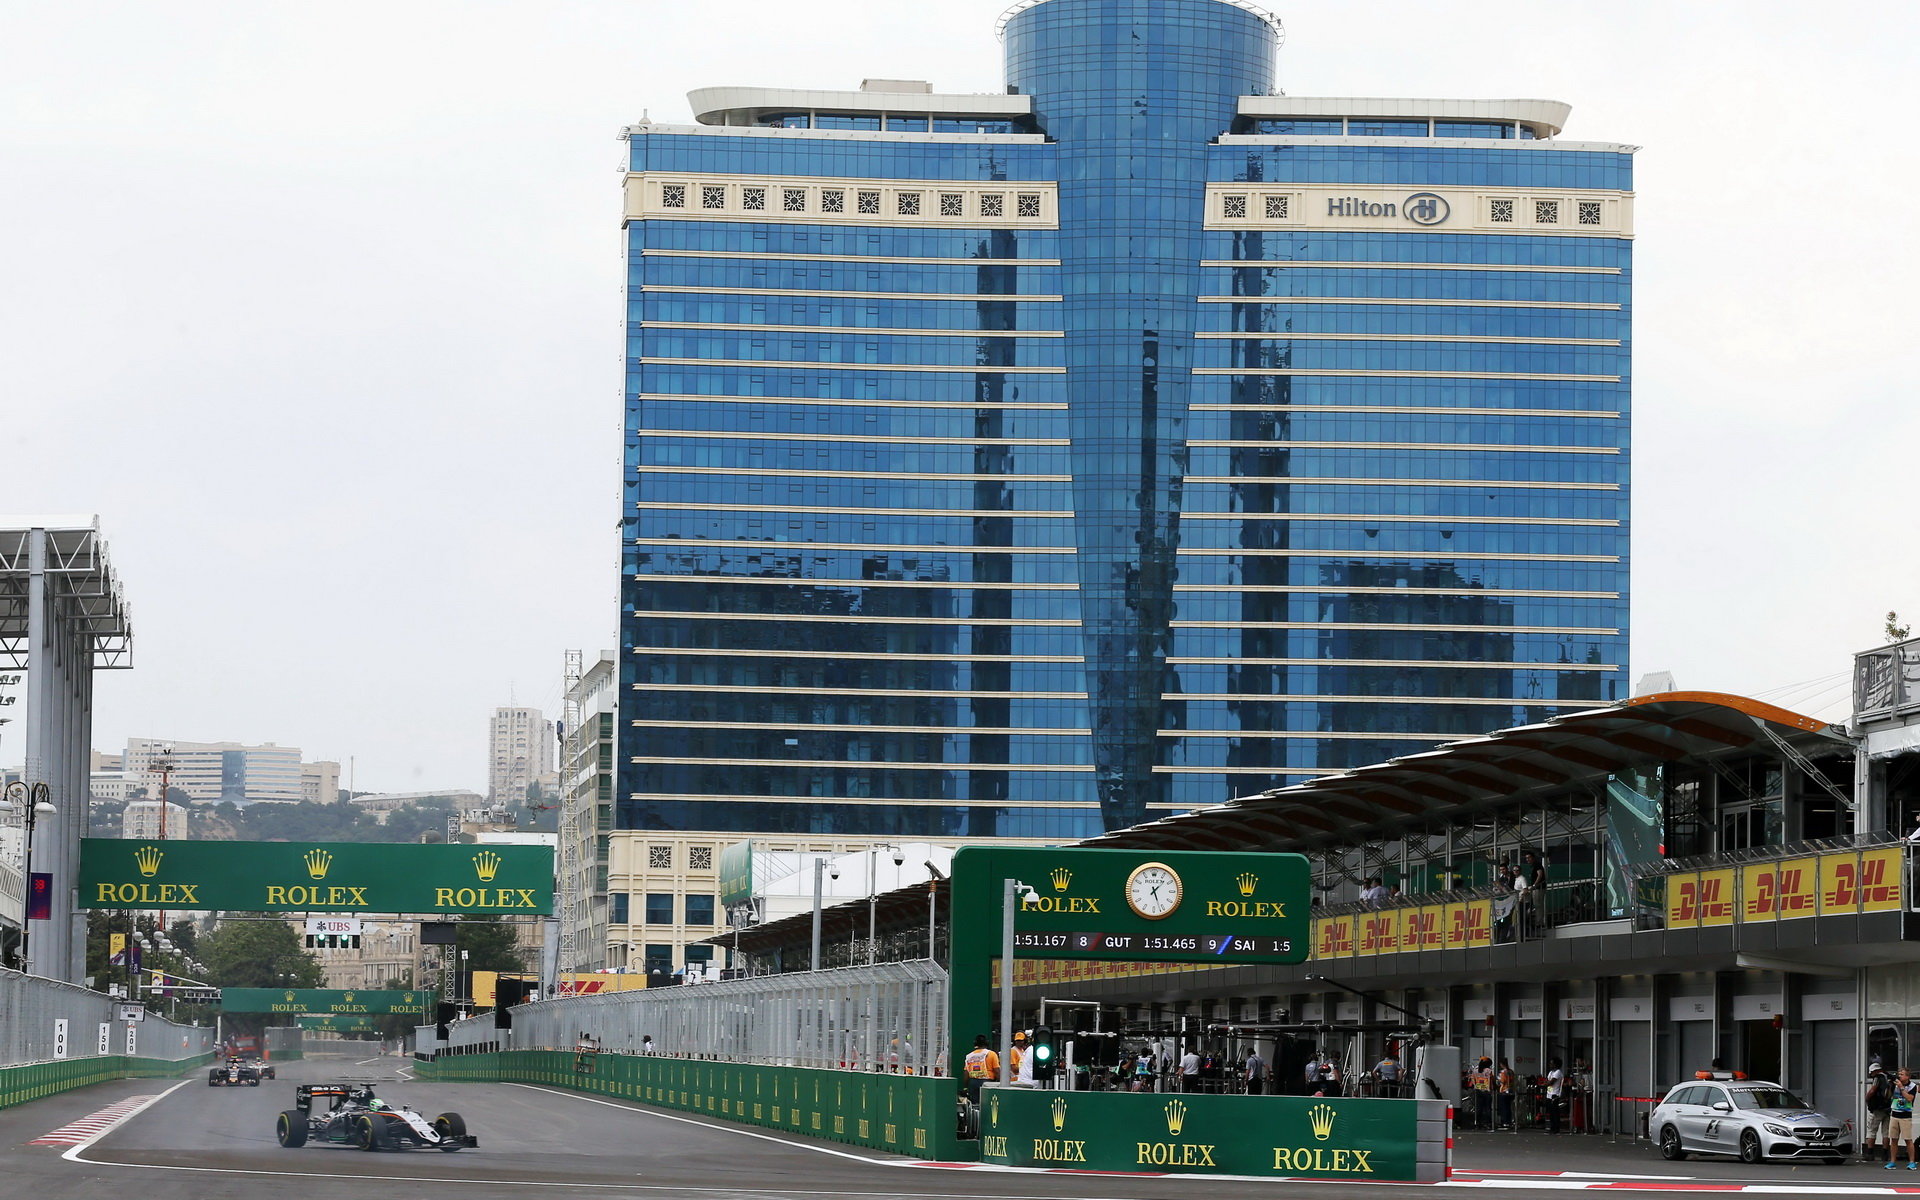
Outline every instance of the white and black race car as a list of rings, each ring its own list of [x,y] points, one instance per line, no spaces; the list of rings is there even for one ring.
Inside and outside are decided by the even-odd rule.
[[[377,1098],[370,1083],[338,1083],[296,1086],[296,1108],[284,1111],[278,1117],[277,1136],[280,1146],[294,1149],[311,1141],[353,1146],[362,1150],[433,1148],[448,1152],[478,1146],[477,1138],[467,1133],[464,1121],[458,1113],[444,1113],[430,1120],[405,1105],[396,1108]],[[316,1101],[326,1101],[326,1108],[316,1112]]]

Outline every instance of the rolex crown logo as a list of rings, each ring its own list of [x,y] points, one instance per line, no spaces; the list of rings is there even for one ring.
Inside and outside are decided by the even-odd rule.
[[[1250,872],[1244,872],[1237,876],[1236,880],[1240,894],[1244,897],[1249,897],[1253,895],[1258,883],[1258,876]]]
[[[1062,1131],[1066,1122],[1067,1112],[1067,1101],[1062,1097],[1056,1097],[1052,1102],[1051,1109],[1052,1127],[1057,1132]]]
[[[489,882],[493,880],[503,861],[500,855],[491,851],[484,851],[473,856],[472,860],[475,866],[477,875],[480,881]]]
[[[284,994],[284,998],[286,1002],[290,1003],[296,1000],[295,992],[292,990],[287,990]]]
[[[1187,1106],[1180,1100],[1176,1099],[1164,1106],[1169,1134],[1173,1136],[1179,1136],[1182,1132],[1187,1111]]]
[[[156,875],[165,853],[156,847],[149,845],[140,847],[135,853],[135,860],[138,871],[144,878]]]
[[[997,1126],[1000,1097],[996,1094],[991,1096],[988,1107],[989,1111],[989,1124]]]
[[[1051,873],[1052,885],[1056,891],[1065,891],[1069,885],[1072,875],[1072,871],[1064,867],[1057,867]]]
[[[307,852],[304,856],[304,862],[308,873],[311,878],[317,880],[324,879],[330,867],[332,860],[332,855],[323,849],[315,848]]]
[[[354,999],[354,992],[348,991],[343,994],[343,1003],[351,1004]]]
[[[1313,1135],[1316,1140],[1324,1141],[1330,1138],[1336,1117],[1336,1110],[1331,1106],[1323,1103],[1313,1106],[1308,1113]]]

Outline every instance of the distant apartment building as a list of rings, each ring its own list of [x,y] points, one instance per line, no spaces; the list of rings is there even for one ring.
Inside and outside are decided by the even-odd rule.
[[[340,763],[332,761],[302,763],[300,776],[302,799],[309,803],[321,802],[332,803],[340,799]]]
[[[267,743],[252,746],[234,742],[205,743],[148,738],[129,738],[122,761],[121,774],[133,788],[145,788],[147,797],[159,797],[162,759],[171,759],[168,787],[184,793],[195,803],[231,802],[240,805],[265,802],[298,803],[305,798],[300,748]],[[332,765],[337,788],[337,764],[313,764]]]
[[[563,724],[559,782],[560,814],[557,865],[561,894],[562,971],[595,971],[608,966],[608,882],[613,811],[618,675],[616,655],[603,650],[594,664],[582,671],[571,670],[565,699],[568,718]]]
[[[189,823],[188,808],[172,803],[164,804],[164,832],[162,826],[162,804],[154,800],[137,800],[128,803],[122,818],[122,837],[129,839],[157,839],[164,836],[170,839],[183,839],[189,837]]]
[[[552,789],[554,782],[554,725],[537,708],[501,707],[495,710],[490,724],[488,801],[495,805],[519,804],[525,801],[531,788]]]

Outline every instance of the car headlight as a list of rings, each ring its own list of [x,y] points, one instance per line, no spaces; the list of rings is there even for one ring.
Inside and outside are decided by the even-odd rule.
[[[1785,1126],[1769,1122],[1764,1124],[1764,1128],[1769,1132],[1780,1137],[1789,1137],[1793,1136],[1792,1130]]]

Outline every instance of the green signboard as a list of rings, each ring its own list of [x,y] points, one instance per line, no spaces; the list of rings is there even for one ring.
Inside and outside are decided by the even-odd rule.
[[[1354,1098],[1262,1097],[1101,1092],[1066,1092],[992,1087],[981,1096],[981,1153],[983,1162],[1012,1166],[1127,1172],[1182,1172],[1382,1182],[1437,1181],[1445,1172],[1447,1123],[1445,1102]]]
[[[1002,950],[1004,880],[1016,880],[1027,889],[1015,913],[1015,957],[1234,964],[1303,962],[1311,951],[1309,910],[1310,874],[1306,858],[1293,854],[990,846],[962,848],[954,857],[952,872],[950,956],[950,1018],[955,1033],[949,1070],[957,1077],[972,1036],[994,1029],[990,969]]]
[[[752,870],[753,846],[752,841],[742,841],[723,847],[718,855],[717,864],[719,899],[722,906],[729,909],[750,902],[753,892],[753,874]]]
[[[321,1016],[303,1015],[298,1018],[299,1027],[305,1032],[328,1034],[380,1032],[381,1023],[371,1017],[328,1015]]]
[[[367,1016],[397,1014],[425,1017],[433,1011],[435,993],[431,991],[244,988],[223,988],[221,994],[221,1007],[227,1013],[256,1013]]]
[[[222,841],[83,839],[79,879],[80,905],[87,908],[221,910],[316,913],[509,914],[547,915],[554,911],[553,848],[542,846],[391,843],[235,842]]]

